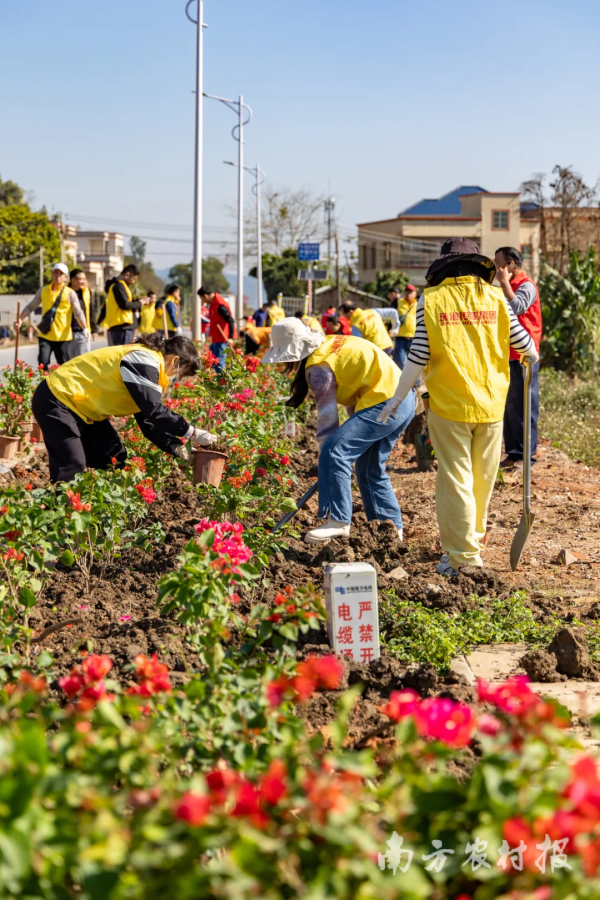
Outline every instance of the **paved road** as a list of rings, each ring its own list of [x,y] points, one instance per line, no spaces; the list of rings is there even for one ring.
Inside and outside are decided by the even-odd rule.
[[[38,349],[37,344],[22,346],[19,349],[18,357],[25,362],[33,367],[37,367]],[[12,366],[14,362],[14,347],[0,349],[0,370],[8,365]],[[92,343],[92,349],[99,349],[108,345],[105,338],[99,338]]]

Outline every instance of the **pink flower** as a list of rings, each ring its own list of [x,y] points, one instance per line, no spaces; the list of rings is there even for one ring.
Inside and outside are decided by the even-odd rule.
[[[420,701],[419,695],[412,689],[409,688],[401,691],[393,691],[390,695],[389,702],[381,709],[382,713],[386,715],[394,721],[399,721],[409,715],[413,715]]]
[[[476,723],[475,712],[469,707],[460,703],[456,703],[448,698],[429,698],[420,703],[414,715],[417,729],[422,736],[441,741],[449,746],[457,748],[466,746],[470,743]]]
[[[252,555],[252,551],[244,544],[243,535],[244,527],[239,523],[224,522],[220,523],[204,519],[194,527],[198,535],[212,529],[215,536],[211,550],[220,556],[221,560],[228,563],[234,568],[248,561]]]
[[[501,723],[494,716],[484,713],[479,717],[478,724],[478,728],[482,733],[493,736],[497,734],[501,727]]]
[[[506,713],[518,716],[524,715],[539,703],[539,697],[529,687],[529,678],[524,675],[511,677],[501,685],[493,686],[481,679],[478,683],[478,694],[481,701],[490,702]]]
[[[123,622],[131,619],[131,615],[129,615],[128,614],[120,617],[120,621]]]

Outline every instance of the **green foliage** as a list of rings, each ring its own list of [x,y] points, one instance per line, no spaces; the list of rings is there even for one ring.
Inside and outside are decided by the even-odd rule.
[[[9,206],[20,205],[25,205],[25,191],[17,184],[10,180],[3,181],[0,176],[0,208]]]
[[[0,202],[0,260],[20,259],[36,252],[43,246],[45,264],[44,268],[45,280],[50,281],[52,264],[60,259],[60,240],[58,231],[45,212],[33,212],[24,204],[3,206]],[[39,288],[39,261],[36,259],[23,265],[5,266],[0,267],[0,293],[33,293]]]
[[[600,387],[595,379],[575,377],[571,378],[566,373],[552,370],[542,370],[540,374],[540,431],[553,442],[553,446],[557,447],[573,459],[581,459],[589,466],[600,467]]]
[[[438,609],[428,609],[416,603],[411,603],[397,598],[394,592],[385,594],[381,609],[381,627],[382,639],[389,653],[404,663],[419,662],[429,662],[442,672],[447,670],[453,658],[458,654],[464,652],[468,653],[473,645],[500,642],[525,642],[534,646],[544,646],[550,643],[556,631],[565,624],[556,619],[552,624],[543,625],[536,621],[530,608],[526,605],[524,593],[519,592],[507,600],[473,598],[474,607],[452,616]]]
[[[362,288],[365,292],[388,299],[388,291],[394,287],[401,291],[409,284],[409,278],[405,273],[398,270],[393,271],[377,271],[376,277],[375,281],[369,282],[363,285]]]
[[[596,249],[590,246],[585,254],[575,251],[571,253],[569,270],[565,276],[549,266],[544,264],[543,276],[538,284],[541,299],[544,328],[544,339],[541,345],[541,364],[560,370],[597,373],[600,366],[600,274]]]
[[[307,283],[298,280],[298,271],[307,265],[298,260],[297,250],[289,248],[283,251],[282,255],[263,254],[262,260],[263,272],[263,281],[267,294],[268,299],[276,299],[279,292],[285,296],[301,298],[307,293]],[[256,266],[249,271],[250,276],[257,277]],[[314,282],[315,286],[322,284]]]
[[[137,293],[153,290],[160,295],[164,289],[166,283],[155,273],[153,264],[145,259],[147,243],[135,235],[130,238],[130,255],[124,257],[124,266],[133,263],[138,267],[140,274],[137,284]]]
[[[223,274],[224,263],[213,255],[202,260],[202,285],[211,292],[226,293],[230,287],[229,281]],[[180,286],[182,293],[185,297],[190,297],[192,292],[192,274],[193,266],[191,262],[177,264],[169,270],[169,280]]]

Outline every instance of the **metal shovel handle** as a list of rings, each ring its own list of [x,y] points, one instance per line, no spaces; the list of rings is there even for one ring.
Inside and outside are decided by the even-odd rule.
[[[271,533],[278,531],[281,527],[292,519],[296,512],[303,508],[310,498],[314,495],[318,488],[318,481],[315,481],[308,490],[297,502],[297,506],[296,510],[291,511],[285,514],[277,524],[271,529]]]
[[[531,393],[532,371],[532,362],[528,357],[524,357],[522,361],[524,380],[524,394],[523,417],[524,421],[523,430],[523,510],[525,515],[529,516],[531,509]]]

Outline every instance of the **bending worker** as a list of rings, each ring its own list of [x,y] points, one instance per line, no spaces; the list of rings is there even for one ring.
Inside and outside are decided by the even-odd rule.
[[[38,364],[48,370],[53,352],[58,365],[62,365],[70,358],[71,342],[73,337],[72,318],[78,323],[87,343],[90,333],[84,312],[76,292],[68,286],[69,270],[65,264],[59,262],[53,266],[51,283],[39,289],[33,298],[21,313],[21,318],[15,323],[18,330],[23,322],[41,305],[42,317],[38,327],[39,337]]]
[[[407,396],[425,366],[425,383],[430,396],[428,427],[438,463],[436,483],[436,508],[442,546],[444,554],[437,568],[438,574],[455,575],[461,565],[482,566],[481,554],[486,528],[488,507],[498,470],[501,453],[504,409],[509,383],[509,348],[537,362],[538,356],[534,342],[520,324],[500,289],[491,285],[497,270],[492,260],[480,254],[478,246],[472,239],[449,239],[442,245],[440,257],[431,264],[426,277],[428,285],[417,305],[417,327],[409,355],[393,398],[387,403],[380,416],[381,424],[385,423]]]
[[[87,353],[66,363],[40,383],[33,396],[32,410],[41,428],[48,453],[51,482],[66,482],[87,468],[108,469],[112,459],[123,465],[128,453],[108,417],[134,415],[144,436],[162,450],[184,459],[188,457],[183,441],[190,439],[198,446],[208,446],[217,440],[214,436],[189,424],[184,418],[162,404],[161,398],[171,376],[179,378],[191,377],[199,371],[200,363],[193,341],[181,335],[166,341],[161,333],[141,335],[135,344],[104,348]]]
[[[372,343],[387,354],[391,356],[394,344],[392,338],[396,335],[400,324],[397,310],[392,308],[370,309],[357,308],[352,302],[343,302],[340,307],[341,312],[349,318],[352,333],[361,336]],[[392,331],[388,332],[384,324],[384,318],[389,319],[392,325]]]
[[[385,353],[373,344],[358,337],[334,335],[327,338],[291,316],[275,324],[271,333],[272,347],[263,358],[262,363],[299,362],[287,407],[299,408],[311,388],[318,410],[317,437],[320,446],[319,467],[319,515],[327,521],[304,536],[307,542],[316,543],[349,535],[352,514],[352,494],[351,487],[352,465],[356,462],[356,474],[367,520],[391,520],[397,528],[399,537],[403,536],[401,511],[384,466],[396,441],[414,416],[415,400],[412,392],[382,424],[378,418],[388,400],[394,395],[400,376],[399,370]],[[351,418],[339,426],[338,404],[347,408]]]

